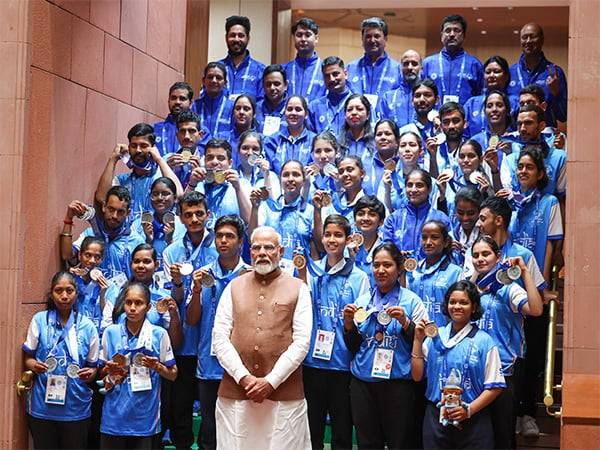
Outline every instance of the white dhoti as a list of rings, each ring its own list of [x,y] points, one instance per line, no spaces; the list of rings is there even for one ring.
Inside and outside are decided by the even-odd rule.
[[[311,450],[311,445],[306,400],[282,401],[276,401],[266,400],[262,403],[256,403],[250,400],[235,400],[218,397],[215,412],[217,439],[217,450]]]

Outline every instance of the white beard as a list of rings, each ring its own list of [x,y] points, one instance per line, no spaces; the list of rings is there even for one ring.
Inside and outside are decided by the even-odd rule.
[[[261,275],[266,275],[268,274],[277,268],[277,265],[271,262],[267,263],[265,263],[255,264],[255,271]]]

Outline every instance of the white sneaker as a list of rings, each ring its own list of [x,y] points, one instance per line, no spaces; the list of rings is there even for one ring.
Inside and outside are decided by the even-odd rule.
[[[515,434],[520,434],[522,431],[522,417],[519,416],[518,415],[516,419]]]
[[[521,423],[521,433],[524,438],[538,438],[540,434],[539,428],[534,418],[527,415],[523,415]]]

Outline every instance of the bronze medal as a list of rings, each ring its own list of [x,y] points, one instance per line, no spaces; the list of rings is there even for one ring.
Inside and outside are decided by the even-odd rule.
[[[305,268],[306,266],[306,258],[301,254],[296,254],[295,256],[294,254],[292,261],[295,267],[300,270]]]
[[[428,322],[425,326],[424,330],[425,336],[432,338],[438,335],[438,329],[437,325],[433,322]]]
[[[387,170],[393,171],[396,169],[397,165],[396,161],[395,161],[391,159],[384,163],[384,169]]]
[[[381,343],[383,341],[384,337],[384,333],[381,331],[377,331],[374,336],[375,340],[379,343]]]
[[[324,207],[328,207],[331,203],[332,201],[331,197],[329,193],[324,192],[321,199],[321,202]]]
[[[169,299],[167,298],[161,298],[156,304],[156,309],[159,314],[163,314],[167,312],[168,310]]]
[[[411,257],[410,258],[406,258],[404,262],[404,267],[405,271],[410,272],[414,271],[417,267],[418,263],[416,259]]]

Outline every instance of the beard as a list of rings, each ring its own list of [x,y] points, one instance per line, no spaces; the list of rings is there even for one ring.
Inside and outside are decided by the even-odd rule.
[[[271,262],[262,262],[260,263],[256,263],[254,266],[255,271],[261,275],[267,275],[278,267],[275,263]]]

